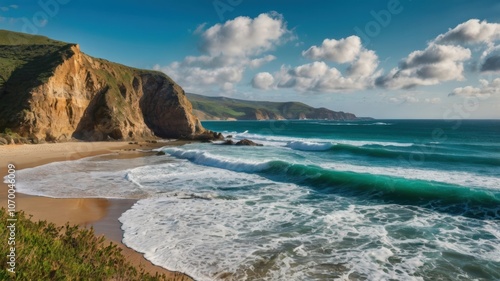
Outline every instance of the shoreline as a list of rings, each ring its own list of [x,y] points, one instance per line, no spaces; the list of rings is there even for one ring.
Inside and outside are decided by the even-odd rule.
[[[93,227],[96,236],[105,236],[107,245],[110,241],[122,248],[122,253],[130,263],[138,268],[142,267],[153,276],[157,273],[166,275],[168,280],[183,281],[194,280],[187,275],[179,272],[175,272],[153,264],[140,253],[122,244],[123,232],[118,217],[138,201],[134,199],[79,198],[54,198],[20,193],[16,193],[16,211],[22,210],[28,215],[32,215],[32,221],[46,220],[60,226],[69,222],[70,226],[75,224],[84,227]],[[136,150],[150,150],[170,145],[177,146],[190,142],[188,141],[177,141],[163,142],[158,143],[144,142],[133,144],[126,142],[73,142],[38,144],[8,145],[0,146],[0,153],[2,157],[0,161],[0,174],[3,184],[3,178],[7,173],[7,165],[11,163],[16,166],[16,171],[55,162],[65,161],[112,153],[118,153],[113,157],[140,157],[148,154],[148,152]],[[4,183],[0,191],[0,197],[7,198],[7,188]],[[7,200],[1,200],[0,207],[7,207]]]

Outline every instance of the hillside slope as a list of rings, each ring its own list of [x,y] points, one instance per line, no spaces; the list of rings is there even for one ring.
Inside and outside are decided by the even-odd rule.
[[[7,132],[34,140],[63,141],[73,138],[84,140],[123,140],[142,139],[155,136],[165,138],[191,138],[205,131],[198,120],[192,113],[192,107],[181,87],[163,73],[159,72],[136,69],[89,56],[81,52],[78,45],[52,40],[48,38],[0,30],[0,133]]]
[[[270,120],[293,119],[316,119],[339,120],[353,120],[358,119],[354,114],[334,111],[324,108],[315,108],[299,102],[277,102],[255,101],[250,101],[234,99],[223,97],[211,97],[188,93],[186,94],[193,106],[195,115],[202,120]]]

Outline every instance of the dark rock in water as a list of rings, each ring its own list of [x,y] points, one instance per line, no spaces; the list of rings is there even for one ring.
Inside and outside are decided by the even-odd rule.
[[[222,145],[234,145],[234,141],[230,140],[226,140],[222,143],[220,144]]]
[[[263,146],[263,144],[259,144],[247,139],[244,139],[236,143],[236,145],[251,146]]]
[[[160,151],[155,154],[158,156],[166,155],[165,154],[165,152],[161,151]]]
[[[225,138],[233,138],[233,136],[231,135],[229,135]]]

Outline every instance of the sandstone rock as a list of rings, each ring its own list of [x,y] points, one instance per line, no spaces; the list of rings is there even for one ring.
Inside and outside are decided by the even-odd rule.
[[[0,136],[0,145],[6,145],[10,143],[4,138],[1,138]]]
[[[194,136],[190,139],[201,141],[203,142],[204,141],[223,140],[224,139],[223,135],[221,133],[210,131],[206,131],[202,133]]]
[[[101,59],[91,57],[81,52],[78,45],[60,42],[55,46],[43,50],[44,46],[31,45],[25,48],[27,52],[39,47],[41,55],[29,62],[31,68],[27,68],[22,65],[7,78],[7,82],[0,85],[0,105],[10,105],[0,110],[0,130],[8,128],[22,137],[30,137],[51,142],[60,141],[68,141],[73,138],[92,141],[111,140],[142,140],[155,137],[168,138],[184,138],[193,139],[205,131],[200,122],[192,113],[192,107],[182,88],[166,75],[160,72],[135,69]],[[15,77],[17,71],[25,73],[23,77]],[[48,75],[41,78],[40,73]]]

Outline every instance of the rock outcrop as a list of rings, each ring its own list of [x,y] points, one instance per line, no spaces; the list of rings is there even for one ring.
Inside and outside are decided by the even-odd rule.
[[[242,139],[244,140],[241,140],[234,145],[243,146],[263,146],[263,144],[256,143],[252,141],[247,139]]]
[[[145,139],[156,136],[162,138],[196,138],[199,134],[208,135],[199,120],[192,114],[192,106],[181,87],[166,75],[160,72],[136,69],[89,56],[81,52],[78,45],[55,41],[42,37],[4,31],[0,31],[0,132],[9,131],[22,137],[50,141],[65,141],[73,138],[92,141]]]

